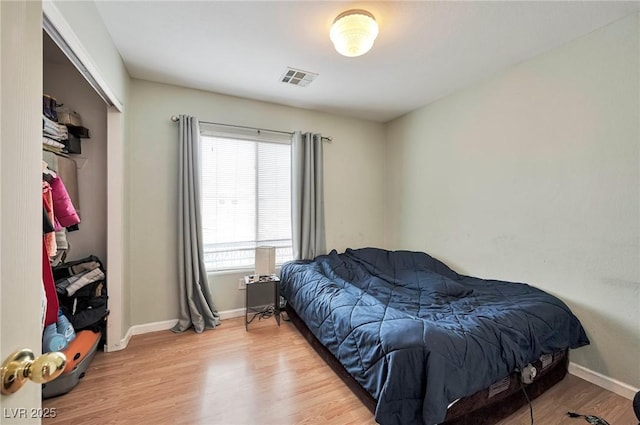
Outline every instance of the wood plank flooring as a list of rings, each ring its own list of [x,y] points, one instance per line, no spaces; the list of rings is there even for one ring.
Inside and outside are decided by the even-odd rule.
[[[224,320],[218,329],[200,334],[188,331],[179,335],[166,331],[134,336],[126,350],[113,353],[97,353],[82,382],[68,394],[43,401],[43,408],[56,408],[56,417],[42,420],[44,425],[63,424],[116,424],[253,425],[289,424],[356,425],[375,424],[373,416],[319,357],[290,323],[284,321],[279,328],[273,319],[255,321],[245,333],[243,318]],[[571,411],[602,416],[612,425],[637,425],[630,401],[570,375],[533,403],[535,425],[589,425],[585,420],[567,418],[566,412]],[[530,425],[528,406],[503,421],[499,425]]]

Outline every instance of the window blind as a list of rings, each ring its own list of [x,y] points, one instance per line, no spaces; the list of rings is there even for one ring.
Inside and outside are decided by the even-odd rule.
[[[264,141],[202,135],[202,216],[205,262],[209,270],[224,270],[254,267],[255,246],[276,246],[276,263],[281,263],[292,258],[291,228],[290,157],[290,145]]]

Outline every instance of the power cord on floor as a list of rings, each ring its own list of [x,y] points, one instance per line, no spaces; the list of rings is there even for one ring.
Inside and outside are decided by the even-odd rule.
[[[273,305],[269,305],[263,310],[259,313],[258,314],[259,316],[259,320],[266,319],[272,317],[275,313],[275,308]]]
[[[531,422],[531,425],[534,425],[534,420],[533,409],[531,401],[529,398],[524,385],[522,378],[520,376],[519,380],[522,391],[526,399],[529,406]]]
[[[588,422],[593,425],[610,425],[607,421],[599,417],[591,415],[584,415],[572,412],[567,412],[567,415],[572,418],[578,418],[582,417],[583,418]]]
[[[275,313],[275,307],[272,305],[266,307],[262,310],[257,312],[252,312],[253,316],[249,319],[247,320],[247,324],[248,324],[252,323],[257,316],[259,320],[266,319],[272,317]]]
[[[525,382],[530,383],[535,379],[537,372],[530,364],[522,370],[518,369],[515,370],[518,374],[520,385],[523,393],[529,405],[531,425],[534,425],[533,407],[525,388]],[[584,415],[567,411],[567,415],[572,418],[583,418],[592,425],[610,425],[607,421],[599,417],[591,415]]]

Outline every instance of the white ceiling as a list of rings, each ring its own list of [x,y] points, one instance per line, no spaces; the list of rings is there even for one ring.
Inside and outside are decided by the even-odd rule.
[[[97,8],[132,77],[265,101],[385,122],[621,18],[639,10],[640,1],[496,1],[492,2],[426,1],[367,1],[357,2],[323,1],[96,1]],[[334,49],[328,35],[332,21],[340,12],[354,7],[367,9],[376,17],[381,30],[372,50],[364,56],[353,58],[342,57]],[[299,87],[279,82],[287,66],[318,73],[318,77],[307,87]]]

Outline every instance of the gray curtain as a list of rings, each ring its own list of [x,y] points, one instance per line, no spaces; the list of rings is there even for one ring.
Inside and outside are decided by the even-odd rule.
[[[323,171],[323,142],[320,134],[295,132],[292,137],[292,234],[294,259],[312,259],[318,255],[326,254],[324,206]]]
[[[178,242],[179,302],[180,302],[179,321],[171,330],[175,332],[181,332],[193,327],[196,332],[200,333],[207,329],[213,329],[220,323],[219,316],[213,303],[204,262],[201,220],[200,212],[201,208],[200,175],[201,177],[200,138],[199,123],[195,117],[180,115],[179,120],[179,137],[180,151],[179,155]]]

